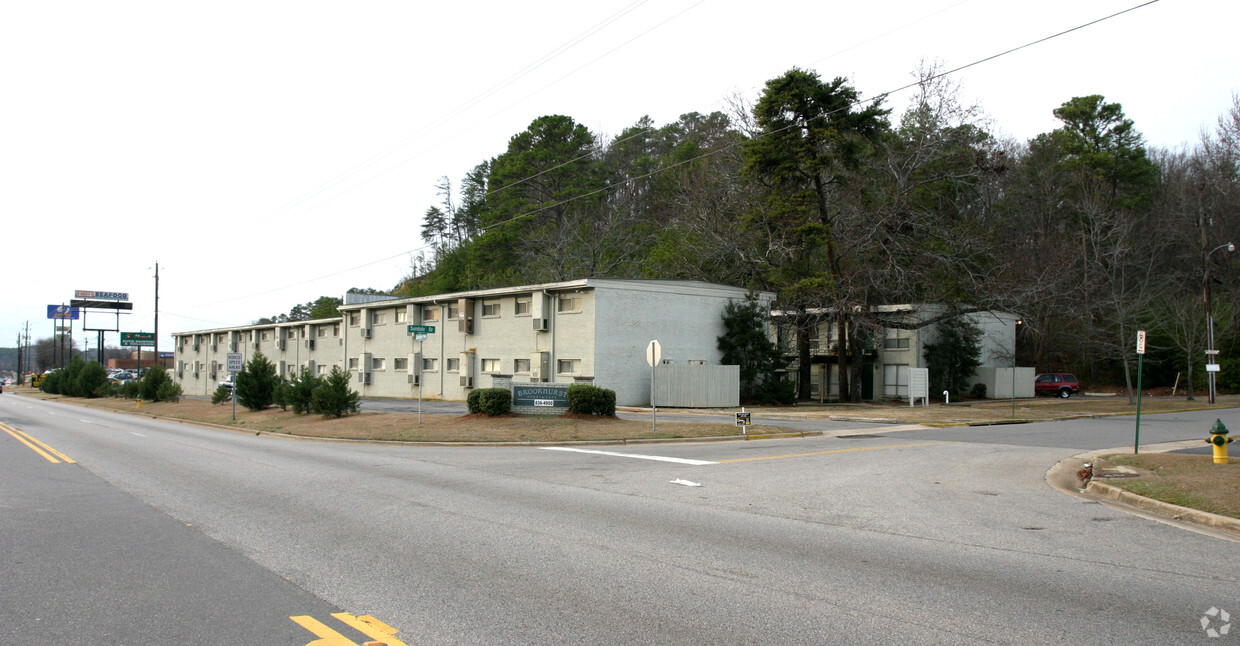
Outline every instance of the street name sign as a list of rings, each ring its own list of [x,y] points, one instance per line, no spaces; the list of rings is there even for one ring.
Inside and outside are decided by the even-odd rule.
[[[420,334],[422,335],[435,333],[435,326],[423,325],[408,325],[408,335],[416,335]]]

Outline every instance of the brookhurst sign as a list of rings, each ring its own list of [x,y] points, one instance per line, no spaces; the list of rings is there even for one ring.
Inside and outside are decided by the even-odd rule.
[[[568,385],[557,386],[513,384],[513,406],[560,408],[568,408],[567,390]]]

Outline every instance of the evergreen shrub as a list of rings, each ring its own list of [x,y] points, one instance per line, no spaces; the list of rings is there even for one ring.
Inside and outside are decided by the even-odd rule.
[[[576,414],[588,415],[615,416],[615,406],[616,396],[614,391],[594,386],[581,384],[574,384],[567,389],[567,397],[569,405],[569,412]]]

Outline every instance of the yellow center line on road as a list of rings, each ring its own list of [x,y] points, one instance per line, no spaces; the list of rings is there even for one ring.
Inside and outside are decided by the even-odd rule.
[[[76,462],[65,455],[42,442],[34,438],[26,433],[4,423],[0,423],[0,428],[38,454],[54,464],[61,463],[68,463],[72,464]]]
[[[717,460],[720,464],[767,460],[783,459],[852,452],[919,447],[948,444],[953,442],[937,441],[935,442],[928,442],[866,447],[859,447],[792,454]]]

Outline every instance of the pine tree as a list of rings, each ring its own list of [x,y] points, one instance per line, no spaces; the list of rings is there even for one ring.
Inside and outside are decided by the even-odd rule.
[[[236,377],[236,392],[237,402],[250,410],[255,411],[261,410],[271,406],[274,402],[274,393],[278,380],[275,367],[261,352],[255,354]]]
[[[313,412],[325,416],[341,417],[347,413],[357,413],[360,407],[360,395],[349,387],[350,374],[335,365],[322,385],[313,391],[312,402]]]

